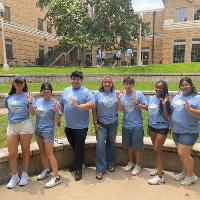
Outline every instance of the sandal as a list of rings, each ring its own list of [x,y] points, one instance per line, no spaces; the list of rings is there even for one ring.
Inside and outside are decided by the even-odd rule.
[[[103,173],[101,172],[96,172],[96,179],[101,180],[103,177]]]
[[[110,172],[115,172],[115,167],[110,167],[109,165],[108,170]]]

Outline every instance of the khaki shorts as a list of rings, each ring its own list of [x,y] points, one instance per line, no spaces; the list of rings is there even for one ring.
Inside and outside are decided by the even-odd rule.
[[[23,121],[15,124],[8,124],[7,131],[7,135],[14,135],[29,134],[33,134],[34,132],[32,124],[30,119],[27,119]]]

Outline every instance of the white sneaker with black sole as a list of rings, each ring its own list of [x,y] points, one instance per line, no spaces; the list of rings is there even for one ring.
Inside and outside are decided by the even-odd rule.
[[[44,169],[37,177],[38,182],[39,181],[45,179],[46,177],[50,176],[50,169]]]
[[[23,172],[21,176],[20,183],[19,181],[19,186],[26,186],[27,185],[29,181],[29,177],[27,172]]]
[[[20,181],[20,179],[17,173],[16,175],[12,175],[12,176],[8,184],[7,183],[7,188],[10,189],[11,189],[15,188]]]
[[[50,181],[45,184],[45,188],[51,188],[61,183],[61,182],[60,178],[61,180],[60,176],[55,176],[53,177],[52,177]]]
[[[129,171],[135,166],[133,162],[129,161],[127,165],[121,168],[124,169],[122,170]]]
[[[178,181],[183,181],[186,176],[184,171],[182,171],[182,172],[175,175],[175,180]]]
[[[156,176],[158,173],[157,168],[153,169],[151,169],[150,174],[150,176]]]
[[[162,177],[160,177],[157,175],[155,176],[151,179],[148,180],[148,183],[151,185],[159,185],[163,183],[164,185],[165,181],[165,179],[162,175]]]

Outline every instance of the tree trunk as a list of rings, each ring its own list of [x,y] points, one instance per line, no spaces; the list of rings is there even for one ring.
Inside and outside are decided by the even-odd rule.
[[[81,48],[80,51],[80,67],[85,67],[85,55],[86,49],[85,48]]]

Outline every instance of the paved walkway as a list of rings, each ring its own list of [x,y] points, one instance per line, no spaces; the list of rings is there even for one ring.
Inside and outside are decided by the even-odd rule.
[[[165,172],[166,183],[162,185],[158,186],[152,186],[147,184],[147,179],[149,179],[149,169],[144,169],[139,176],[133,177],[129,172],[125,172],[118,166],[115,173],[107,173],[101,181],[96,180],[95,175],[95,168],[88,168],[84,169],[83,174],[83,180],[79,182],[75,182],[73,178],[73,173],[64,170],[60,172],[62,179],[62,184],[54,188],[50,189],[45,189],[44,184],[48,181],[46,180],[39,182],[37,181],[35,176],[31,178],[29,185],[25,187],[21,187],[17,186],[15,189],[11,190],[6,189],[6,185],[0,186],[0,200],[158,200],[195,200],[200,199],[200,184],[199,182],[189,187],[183,187],[177,182],[173,179],[173,173],[169,172]]]

